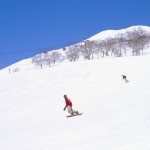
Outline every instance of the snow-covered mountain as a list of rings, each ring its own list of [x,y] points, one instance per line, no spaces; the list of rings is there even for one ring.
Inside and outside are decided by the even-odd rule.
[[[9,74],[5,69],[0,71],[0,126],[0,149],[3,150],[101,150],[150,150],[150,108],[150,94],[149,90],[150,80],[150,72],[149,70],[150,58],[149,54],[145,56],[114,58],[99,60],[82,61],[69,63],[70,62],[62,63],[54,67],[49,67],[41,69],[32,68]],[[70,118],[66,118],[67,112],[62,111],[65,105],[63,97],[66,93],[73,103],[73,108],[84,114],[81,116]],[[125,74],[130,82],[126,83],[122,81],[121,74]]]
[[[52,67],[44,67],[41,69],[34,66],[31,62],[31,58],[26,59],[0,70],[0,126],[0,149],[5,150],[101,150],[150,150],[150,119],[149,121],[150,113],[149,106],[150,108],[150,94],[149,90],[150,80],[150,73],[149,69],[150,59],[150,55],[142,55],[144,56],[114,58],[108,57],[104,59],[87,60],[74,62],[66,62],[60,63]],[[63,97],[66,93],[73,103],[73,108],[84,114],[78,117],[66,118],[67,112],[62,111],[65,105]],[[122,33],[139,27],[140,26],[135,26],[126,29],[115,31],[114,30],[104,31],[88,39],[91,40],[100,40],[109,37],[115,37],[118,33]],[[122,76],[123,74],[127,75],[128,83],[122,82]],[[145,30],[150,31],[150,28],[142,26]],[[9,68],[12,71],[9,73]]]
[[[120,34],[124,33],[128,31],[132,31],[139,28],[144,29],[142,30],[146,31],[150,33],[150,27],[148,26],[144,26],[138,25],[136,26],[132,26],[128,28],[119,30],[109,30],[103,31],[87,39],[87,40],[94,41],[99,41],[110,37],[111,38],[112,38],[116,37],[119,33]],[[16,72],[17,69],[17,71],[20,70],[24,70],[32,68],[36,68],[35,67],[31,62],[32,62],[30,57],[29,59],[28,57],[28,59],[23,60],[9,66],[3,69],[6,70],[11,69],[12,72]],[[63,48],[61,49],[57,49],[52,51],[57,51],[61,53],[63,55],[64,55]],[[145,54],[150,53],[150,46],[148,46],[147,48],[146,46],[146,50]],[[80,43],[76,43],[79,44],[84,43],[81,41]]]
[[[145,31],[150,32],[150,27],[148,26],[144,26],[139,25],[135,26],[132,26],[128,28],[119,30],[109,30],[103,31],[89,38],[88,40],[92,40],[90,41],[94,40],[93,41],[97,40],[101,40],[105,39],[109,37],[113,38],[119,34],[122,34],[128,31],[133,31],[135,29],[141,28]]]

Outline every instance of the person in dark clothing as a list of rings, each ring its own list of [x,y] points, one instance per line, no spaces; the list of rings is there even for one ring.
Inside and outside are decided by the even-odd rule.
[[[124,75],[122,75],[122,80],[126,81],[124,82],[130,82],[126,79],[128,78]]]

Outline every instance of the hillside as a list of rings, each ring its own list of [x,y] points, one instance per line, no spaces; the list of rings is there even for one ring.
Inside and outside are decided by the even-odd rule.
[[[89,38],[89,40],[92,40],[90,41],[95,40],[102,40],[107,38],[111,38],[109,37],[114,38],[116,36],[118,35],[116,34],[122,34],[128,31],[133,31],[134,29],[138,29],[139,27],[148,32],[150,32],[150,27],[148,26],[144,26],[138,25],[136,26],[132,26],[124,29],[116,30],[109,30],[103,31],[99,33],[98,33],[95,35]]]
[[[129,32],[134,32],[135,30],[140,33],[136,33],[138,34],[149,34],[150,37],[150,27],[138,25],[139,26],[132,26],[128,28],[119,30],[109,30],[103,31],[89,38],[84,40],[85,41],[92,41],[96,42],[104,40],[106,40],[105,43],[102,44],[107,45],[106,48],[104,45],[104,49],[101,45],[93,45],[91,48],[91,44],[94,44],[92,43],[87,43],[87,51],[91,51],[93,52],[89,52],[95,57],[88,59],[102,59],[104,54],[105,56],[108,50],[110,52],[109,57],[119,57],[126,56],[137,55],[132,53],[132,47],[129,47],[125,44],[124,46],[121,42],[120,46],[119,44],[116,44],[115,49],[116,52],[114,54],[114,49],[110,49],[110,47],[114,47],[114,45],[107,46],[110,44],[110,42],[108,39],[108,43],[106,39],[118,37],[116,36]],[[42,65],[45,65],[45,61],[46,62],[48,66],[48,64],[54,56],[49,56],[54,52],[58,53],[61,55],[56,62],[56,63],[65,62],[69,61],[68,58],[69,57],[75,53],[80,56],[74,61],[79,61],[84,60],[82,54],[83,56],[85,52],[85,48],[84,51],[82,48],[84,47],[80,47],[83,43],[85,44],[82,40],[80,43],[72,44],[74,45],[69,45],[65,47],[66,50],[64,52],[64,48],[58,49],[53,50],[41,53],[36,55],[31,58],[30,58],[23,60],[20,61],[5,68],[3,69],[6,70],[11,70],[11,72],[16,72],[18,71],[30,69],[38,67]],[[137,46],[138,54],[139,55],[148,54],[150,53],[150,44],[148,44],[146,43],[143,48],[145,49],[140,48],[140,51],[138,47],[142,45]],[[38,56],[34,59],[36,63],[32,63],[34,57]],[[72,52],[68,54],[66,52],[68,51],[72,51]],[[51,61],[51,66],[53,66],[52,62]],[[122,54],[120,56],[120,50]],[[142,32],[146,32],[147,33],[142,33]],[[120,49],[117,48],[120,47]],[[81,51],[83,50],[83,53]],[[89,44],[89,48],[88,46]],[[47,53],[47,57],[46,55]]]
[[[46,67],[42,69],[34,68],[26,60],[18,67],[23,68],[25,63],[27,66],[24,70],[8,74],[8,70],[6,69],[0,71],[0,92],[0,148],[3,150],[74,150],[150,150],[150,121],[149,119],[150,113],[149,109],[150,105],[150,91],[149,93],[150,77],[149,65],[150,63],[150,55],[144,55],[146,56],[114,58],[110,58],[101,60],[89,60],[69,63],[69,62],[58,64],[54,67]],[[65,104],[62,96],[66,93],[73,103],[73,108],[83,113],[82,116],[66,119],[67,112],[62,111]],[[125,74],[130,82],[126,83],[122,82],[121,74]]]

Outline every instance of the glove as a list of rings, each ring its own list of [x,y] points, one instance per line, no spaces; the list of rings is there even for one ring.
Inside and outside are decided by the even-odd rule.
[[[65,111],[66,107],[66,105],[63,110]]]

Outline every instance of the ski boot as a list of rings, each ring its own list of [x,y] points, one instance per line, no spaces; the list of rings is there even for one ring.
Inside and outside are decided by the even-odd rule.
[[[74,113],[77,115],[80,113],[77,111]]]

